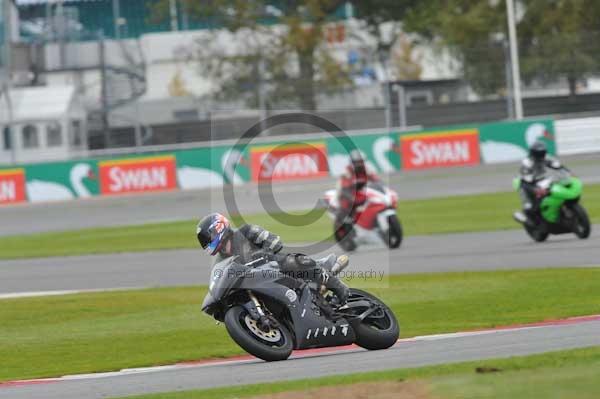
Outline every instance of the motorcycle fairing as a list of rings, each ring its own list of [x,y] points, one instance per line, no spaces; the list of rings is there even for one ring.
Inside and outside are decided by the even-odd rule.
[[[295,349],[301,349],[348,345],[355,341],[355,334],[349,322],[343,318],[333,321],[325,317],[313,300],[313,294],[308,285],[305,285],[298,300],[297,306],[290,307],[290,315],[292,319],[296,342]]]
[[[552,184],[550,188],[550,193],[542,201],[540,205],[540,210],[542,215],[545,220],[551,223],[560,223],[561,209],[565,202],[577,202],[581,196],[583,186],[581,180],[576,178],[571,178],[559,183]]]
[[[251,290],[269,297],[280,298],[285,298],[286,291],[298,289],[302,286],[302,283],[296,279],[279,272],[275,262],[270,262],[262,266],[252,268],[235,262],[235,257],[231,257],[215,265],[211,273],[211,281],[209,286],[209,290],[202,304],[202,310],[211,315],[215,315],[216,310],[224,305],[222,302],[233,290]]]
[[[224,300],[235,292],[249,290],[257,294],[261,297],[269,298],[286,307],[291,318],[293,331],[295,338],[295,349],[300,349],[346,345],[351,344],[355,339],[355,334],[349,322],[343,318],[333,321],[327,318],[315,302],[309,284],[278,272],[276,265],[271,262],[259,267],[252,268],[236,263],[234,259],[230,258],[214,266],[210,287],[202,305],[202,310],[211,315],[224,314],[226,304]],[[247,302],[244,306],[250,306]]]

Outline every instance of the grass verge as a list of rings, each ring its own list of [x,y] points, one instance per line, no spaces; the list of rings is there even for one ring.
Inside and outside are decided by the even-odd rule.
[[[213,320],[200,312],[200,303],[206,291],[205,287],[186,287],[83,294],[51,297],[0,300],[0,360],[0,381],[112,370],[171,363],[184,360],[219,357],[243,353],[229,338],[223,326],[216,326]],[[369,289],[390,305],[399,318],[403,337],[465,330],[600,313],[600,268],[559,269],[403,275],[390,277],[389,288]]]
[[[347,386],[351,389],[354,384],[369,383],[396,382],[395,391],[381,398],[424,399],[428,398],[445,399],[480,398],[511,399],[543,398],[548,399],[571,398],[600,398],[600,381],[597,377],[600,370],[600,347],[589,348],[556,352],[538,355],[500,359],[495,359],[410,369],[399,369],[386,371],[345,375],[314,379],[251,385],[205,390],[166,393],[127,397],[127,399],[202,399],[214,398],[231,399],[293,391],[299,394],[289,397],[320,397],[318,388],[330,386]],[[416,383],[420,388],[420,395],[401,395],[402,386]],[[485,373],[475,372],[480,367],[488,369],[497,369],[497,372]],[[350,393],[349,399],[368,396],[354,396]],[[286,398],[285,394],[276,398]]]
[[[5,237],[0,238],[0,259],[7,259],[75,255],[189,248],[198,248],[194,235],[196,221],[189,221],[105,228]],[[517,224],[512,220],[511,213],[520,206],[515,192],[463,196],[399,202],[398,212],[407,235],[439,234],[446,233],[484,231],[518,228]],[[298,242],[315,241],[325,239],[331,235],[331,221],[324,215],[314,222],[305,226],[298,226],[287,222],[285,216],[277,214],[278,220],[266,214],[245,215],[245,222],[259,224],[272,231],[276,232],[287,242]],[[584,204],[594,222],[600,222],[600,185],[591,185],[586,187]],[[234,222],[240,223],[240,218],[234,218]]]

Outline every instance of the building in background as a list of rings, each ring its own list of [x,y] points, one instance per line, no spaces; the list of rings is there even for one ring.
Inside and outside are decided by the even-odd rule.
[[[39,87],[15,88],[10,89],[12,137],[5,133],[0,138],[0,164],[15,162],[38,162],[48,160],[60,160],[84,156],[87,152],[87,140],[86,129],[87,117],[86,112],[73,86],[43,86]],[[0,99],[0,124],[8,119],[7,112],[8,108],[6,95]]]
[[[86,120],[80,127],[85,130],[89,148],[96,149],[203,141],[213,138],[236,138],[241,134],[238,121],[258,120],[269,112],[286,108],[275,98],[261,98],[261,111],[241,99],[255,87],[240,87],[240,99],[229,101],[216,100],[210,95],[212,82],[199,72],[199,38],[214,34],[216,44],[234,54],[239,50],[239,37],[229,31],[216,29],[214,21],[194,19],[174,0],[170,18],[156,22],[151,15],[152,0],[15,0],[11,5],[14,22],[10,30],[15,39],[10,53],[13,67],[11,84],[15,87],[73,88],[72,101],[78,101]],[[345,130],[383,128],[400,124],[430,126],[454,123],[479,122],[509,118],[508,92],[494,93],[485,97],[476,94],[460,71],[461,65],[448,49],[417,43],[416,38],[401,33],[387,63],[380,58],[375,43],[359,20],[353,17],[351,8],[344,5],[337,10],[324,32],[324,45],[332,57],[350,71],[352,85],[332,90],[317,88],[315,102],[317,110],[333,120]],[[575,102],[565,96],[568,89],[564,84],[547,83],[540,87],[532,85],[524,88],[526,115],[544,115],[597,110],[600,106],[598,87],[589,79],[590,84],[582,90]],[[273,18],[264,22],[271,29],[282,29]],[[68,138],[72,127],[67,123],[63,129]],[[66,148],[64,154],[74,154],[78,148]],[[11,146],[11,139],[2,139],[3,146]],[[508,82],[508,75],[493,77]],[[56,152],[48,151],[48,157],[54,158]],[[11,136],[5,132],[3,138]]]

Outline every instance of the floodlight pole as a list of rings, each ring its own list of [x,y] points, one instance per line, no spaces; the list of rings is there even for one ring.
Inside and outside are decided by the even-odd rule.
[[[178,22],[178,18],[177,1],[175,0],[169,0],[169,9],[170,17],[171,31],[178,31],[179,29]]]
[[[516,119],[519,120],[523,119],[523,109],[521,92],[519,60],[517,38],[514,4],[514,0],[506,0],[508,31],[509,35],[510,55],[513,84],[512,91],[514,97],[515,115]]]
[[[5,0],[3,4],[2,14],[5,22],[3,35],[5,41],[3,44],[5,63],[5,81],[0,83],[4,87],[0,87],[0,96],[4,92],[6,98],[7,112],[8,138],[10,142],[11,156],[11,164],[15,164],[17,160],[16,151],[16,145],[14,131],[14,122],[13,107],[11,95],[12,79],[12,16],[11,1]]]
[[[389,72],[387,68],[387,60],[383,48],[378,48],[377,52],[379,57],[379,61],[382,69],[384,82],[384,90],[385,112],[386,128],[390,129],[392,125],[391,108],[391,94],[392,88],[390,83]]]
[[[113,0],[112,3],[113,14],[113,18],[114,38],[118,40],[119,40],[121,35],[120,34],[120,0]]]

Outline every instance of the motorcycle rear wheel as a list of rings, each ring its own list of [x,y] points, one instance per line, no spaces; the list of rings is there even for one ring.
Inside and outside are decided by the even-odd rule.
[[[287,359],[291,355],[293,348],[293,342],[292,335],[286,327],[280,324],[278,328],[265,333],[258,329],[252,321],[248,321],[249,315],[246,309],[241,306],[233,306],[225,315],[224,321],[227,330],[232,339],[241,347],[246,351],[254,356],[267,361],[278,361]]]
[[[376,303],[381,307],[380,311],[373,314],[367,317],[359,323],[353,324],[353,328],[356,335],[356,344],[359,346],[369,350],[380,350],[389,348],[397,342],[400,331],[399,323],[391,309],[376,297],[364,291],[356,289],[351,289],[350,300],[355,299],[364,299]]]
[[[355,233],[352,225],[346,224],[342,226],[334,226],[334,236],[338,244],[344,251],[349,252],[356,251],[357,245],[354,239]]]

